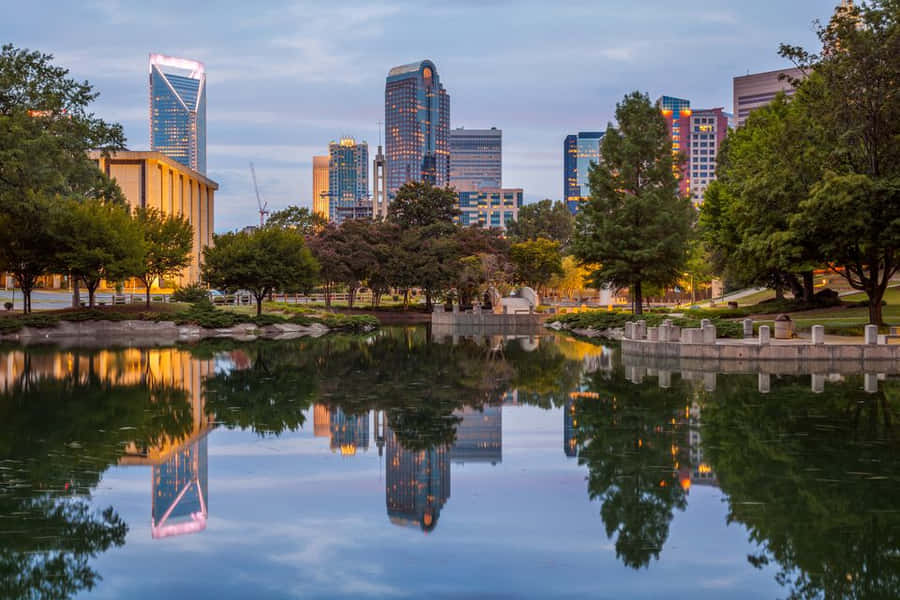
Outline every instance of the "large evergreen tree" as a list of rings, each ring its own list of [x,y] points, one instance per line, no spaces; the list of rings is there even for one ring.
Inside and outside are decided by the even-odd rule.
[[[642,292],[645,285],[666,286],[677,280],[685,263],[693,215],[689,199],[680,196],[673,166],[672,147],[663,116],[644,93],[632,92],[616,106],[617,129],[609,125],[601,147],[602,160],[591,167],[590,178],[591,196],[577,217],[573,246],[574,254],[582,263],[593,267],[590,277],[592,286],[630,287],[636,314],[642,313]]]

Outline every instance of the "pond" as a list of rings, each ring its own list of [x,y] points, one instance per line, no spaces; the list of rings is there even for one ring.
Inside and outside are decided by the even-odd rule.
[[[887,375],[872,385],[862,374],[772,375],[763,392],[756,372],[698,376],[626,367],[617,349],[558,336],[432,339],[426,328],[389,328],[368,336],[242,343],[223,340],[170,348],[85,349],[49,347],[0,348],[0,598],[356,598],[365,597],[818,598],[900,598],[900,442],[897,431],[900,380]]]

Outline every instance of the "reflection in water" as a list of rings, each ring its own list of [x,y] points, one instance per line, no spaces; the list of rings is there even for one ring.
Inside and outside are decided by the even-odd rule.
[[[126,526],[113,507],[93,507],[90,496],[109,467],[147,468],[152,483],[150,533],[154,539],[202,531],[208,524],[208,447],[214,427],[246,430],[261,438],[305,429],[321,439],[314,442],[352,461],[367,461],[360,451],[375,443],[383,470],[386,514],[392,523],[426,531],[434,529],[451,496],[451,462],[504,473],[516,456],[503,462],[503,412],[526,406],[559,411],[553,454],[570,469],[584,469],[587,493],[622,564],[643,569],[680,551],[666,546],[672,523],[704,487],[721,486],[730,521],[746,527],[752,566],[777,565],[779,581],[793,597],[900,598],[900,450],[894,425],[900,389],[891,377],[852,375],[781,376],[764,373],[726,375],[621,363],[610,349],[559,336],[504,339],[497,336],[434,341],[424,329],[397,329],[368,336],[253,343],[211,341],[188,348],[80,352],[34,349],[0,354],[0,597],[67,597],[98,583],[89,561],[125,541]]]

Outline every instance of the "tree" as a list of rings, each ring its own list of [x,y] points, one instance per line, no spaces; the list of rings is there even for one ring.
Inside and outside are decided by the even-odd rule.
[[[563,275],[562,260],[559,242],[552,241],[544,238],[517,243],[512,245],[509,252],[510,260],[515,267],[515,279],[524,284],[539,289],[550,281],[552,277]]]
[[[180,215],[163,215],[158,209],[142,207],[136,210],[134,215],[142,234],[145,254],[142,270],[138,271],[138,278],[144,283],[146,291],[146,306],[150,307],[150,291],[153,281],[158,278],[161,282],[164,278],[173,277],[190,264],[193,245],[193,230],[190,223]]]
[[[403,232],[400,245],[402,254],[408,262],[407,270],[402,281],[422,288],[425,295],[425,307],[427,312],[432,309],[434,299],[441,297],[452,288],[458,280],[462,266],[459,261],[461,256],[458,241],[453,235],[455,228],[451,223],[438,222],[429,226],[412,228]]]
[[[461,213],[457,207],[458,199],[456,192],[450,188],[439,188],[428,183],[411,181],[400,187],[390,205],[388,219],[406,229],[413,227],[423,227],[443,222],[450,223]]]
[[[31,292],[40,276],[46,273],[55,261],[51,249],[55,247],[50,219],[53,205],[61,198],[99,198],[114,201],[122,197],[114,182],[105,176],[87,156],[89,149],[115,150],[125,147],[121,125],[105,123],[86,110],[97,95],[87,82],[77,82],[69,77],[66,69],[52,65],[52,55],[15,48],[5,44],[0,50],[0,269],[12,273],[23,293],[25,313],[31,310]]]
[[[527,241],[543,238],[558,242],[563,249],[568,246],[574,231],[574,217],[563,202],[559,201],[554,202],[549,199],[545,199],[536,203],[523,206],[519,210],[518,219],[507,224],[507,232],[509,237],[517,241]]]
[[[816,240],[820,259],[855,288],[866,292],[869,298],[869,321],[878,324],[883,322],[881,304],[888,282],[900,267],[900,145],[900,94],[897,83],[900,79],[900,4],[895,0],[874,0],[859,7],[841,8],[828,23],[817,28],[823,51],[817,56],[797,47],[782,45],[780,54],[792,60],[810,75],[798,84],[794,102],[818,131],[818,138],[827,151],[826,167],[828,171],[814,187],[791,222],[791,228]]]
[[[291,291],[309,288],[316,280],[320,267],[307,247],[302,235],[296,231],[271,227],[265,227],[248,233],[235,232],[214,236],[215,245],[204,249],[203,279],[211,285],[233,291],[244,289],[250,291],[256,300],[258,317],[262,312],[262,300],[273,290]]]
[[[673,172],[672,146],[662,115],[645,94],[633,92],[615,107],[618,129],[609,126],[602,142],[601,153],[603,160],[591,167],[590,178],[591,195],[576,218],[576,229],[572,244],[575,256],[584,264],[595,265],[590,277],[592,288],[607,285],[630,288],[636,313],[642,314],[642,285],[647,284],[663,286],[672,284],[682,272],[694,213],[688,198],[679,196],[677,181]]]
[[[578,263],[574,256],[569,255],[562,258],[561,264],[562,274],[554,275],[546,285],[555,290],[560,294],[564,294],[570,299],[574,298],[575,294],[585,289],[585,281],[589,274],[588,269]]]
[[[310,236],[319,231],[328,224],[327,219],[305,207],[299,207],[292,205],[284,209],[273,212],[266,221],[266,225],[270,227],[289,228],[295,229],[305,236]]]
[[[145,248],[141,228],[124,206],[105,203],[98,200],[88,200],[82,201],[70,200],[57,206],[56,214],[51,217],[56,220],[57,241],[56,260],[60,267],[85,284],[89,295],[89,306],[94,307],[96,291],[102,281],[120,281],[141,272],[144,268]]]

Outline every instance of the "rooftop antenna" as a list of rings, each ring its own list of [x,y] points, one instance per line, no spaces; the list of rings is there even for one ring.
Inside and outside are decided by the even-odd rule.
[[[382,127],[383,123],[380,121],[377,122],[378,134],[378,146],[382,146]]]
[[[254,165],[250,161],[250,167],[256,198],[258,203],[258,207],[260,218],[260,227],[264,227],[265,217],[270,213],[267,209],[267,202],[263,204],[259,193]]]

